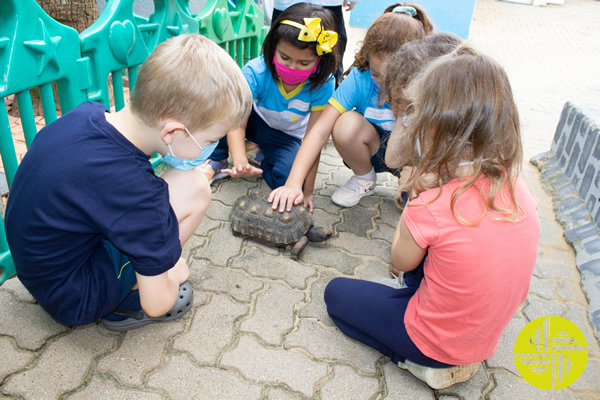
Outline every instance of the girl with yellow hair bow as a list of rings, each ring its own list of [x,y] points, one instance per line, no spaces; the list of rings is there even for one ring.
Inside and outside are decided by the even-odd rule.
[[[337,34],[333,29],[334,24],[332,14],[322,7],[299,2],[285,10],[273,24],[263,44],[263,55],[245,65],[242,71],[251,89],[254,99],[252,112],[246,126],[228,133],[227,138],[222,138],[210,159],[203,165],[203,171],[210,181],[228,176],[237,177],[262,173],[267,184],[274,189],[284,184],[288,176],[305,133],[315,122],[331,97],[335,87],[334,73],[338,64]],[[229,150],[234,164],[230,169],[227,160]],[[306,184],[312,194],[314,178]]]

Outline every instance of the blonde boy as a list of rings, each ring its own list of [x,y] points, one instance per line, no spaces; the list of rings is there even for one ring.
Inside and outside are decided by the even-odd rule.
[[[227,53],[211,41],[200,35],[183,35],[171,39],[158,46],[142,66],[131,96],[131,105],[111,114],[99,103],[84,103],[40,131],[18,169],[7,205],[6,224],[8,240],[19,278],[36,299],[55,319],[70,325],[84,325],[101,319],[106,328],[117,331],[133,329],[155,322],[168,321],[182,316],[193,303],[187,263],[181,256],[181,247],[196,230],[209,204],[211,193],[207,179],[193,167],[209,156],[213,145],[230,130],[237,128],[244,123],[250,110],[251,94],[241,71]],[[154,174],[148,157],[155,152],[162,154],[166,162],[174,166],[158,177]]]

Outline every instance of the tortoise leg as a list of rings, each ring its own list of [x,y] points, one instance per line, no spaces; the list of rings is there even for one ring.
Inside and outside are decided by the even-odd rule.
[[[295,260],[297,260],[300,254],[304,249],[309,241],[309,239],[305,236],[303,236],[294,246],[291,251],[291,258]]]

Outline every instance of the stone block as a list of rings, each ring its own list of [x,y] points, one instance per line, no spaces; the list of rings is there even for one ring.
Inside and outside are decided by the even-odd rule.
[[[317,387],[317,383],[327,376],[327,364],[313,361],[298,352],[282,350],[278,348],[269,348],[262,346],[253,338],[242,336],[234,349],[223,354],[220,365],[227,370],[237,370],[248,380],[258,383],[270,385],[284,385],[295,391],[299,392],[306,397],[312,397]],[[246,398],[238,396],[229,396],[233,398]]]
[[[0,337],[0,354],[3,354],[0,358],[0,382],[2,382],[7,376],[24,368],[35,358],[34,354],[19,350],[13,345],[12,340],[7,337]]]
[[[294,311],[296,304],[305,299],[304,293],[299,291],[290,289],[282,284],[274,282],[267,287],[266,291],[259,293],[256,299],[253,313],[242,321],[240,327],[240,331],[247,332],[253,332],[261,338],[268,344],[273,345],[280,345],[284,335],[292,329],[294,325]]]
[[[313,247],[309,247],[303,251],[301,258],[301,263],[334,268],[343,273],[348,275],[352,275],[356,267],[361,264],[362,260],[360,257],[354,256],[344,249],[327,247],[326,249]]]
[[[23,302],[34,304],[37,302],[36,301],[26,288],[23,285],[16,275],[15,277],[12,278],[5,281],[0,287],[0,291],[5,290],[13,294],[16,300]]]
[[[234,372],[228,371],[218,368],[202,368],[195,365],[186,357],[179,355],[173,355],[163,368],[152,374],[148,382],[148,387],[160,390],[168,393],[169,398],[176,400],[185,400],[199,398],[200,395],[203,400],[239,399],[250,400],[261,398],[261,386],[254,383],[248,383]]]
[[[142,384],[145,375],[149,372],[159,367],[164,353],[169,342],[169,338],[184,331],[185,323],[181,317],[179,320],[167,323],[152,324],[145,327],[127,332],[122,342],[117,350],[99,359],[97,369],[101,372],[108,372],[116,378],[119,383],[130,386],[138,386]]]
[[[511,374],[499,373],[493,372],[492,376],[496,384],[494,388],[490,392],[487,397],[491,400],[520,399],[547,399],[549,392],[538,388],[528,383],[521,378],[517,378]],[[550,398],[554,400],[571,400],[575,398],[562,389],[557,391],[552,391]]]
[[[322,386],[321,393],[321,398],[326,399],[338,399],[342,400],[353,399],[368,399],[375,398],[376,394],[380,391],[378,379],[374,377],[367,377],[359,375],[350,367],[339,365],[333,367],[333,378]]]
[[[412,375],[410,372],[400,368],[396,364],[389,362],[383,365],[383,371],[385,379],[386,393],[385,400],[433,400],[437,398],[434,394],[434,390]]]
[[[359,268],[358,276],[360,279],[372,281],[378,278],[390,278],[391,276],[389,272],[389,264],[384,264],[376,261],[370,260],[365,268]]]
[[[336,328],[325,328],[316,321],[308,319],[301,319],[298,329],[285,337],[284,346],[286,349],[295,348],[302,348],[314,357],[318,359],[333,361],[341,361],[353,365],[360,371],[366,374],[375,374],[377,370],[377,362],[382,356],[379,352],[359,342],[349,338]]]
[[[501,337],[497,351],[484,362],[490,367],[495,369],[498,368],[503,368],[506,370],[511,372],[516,375],[520,375],[515,364],[513,351],[515,342],[520,332],[529,322],[519,317],[514,317],[505,329]]]
[[[214,294],[209,303],[196,309],[194,313],[194,318],[190,328],[187,332],[174,340],[172,349],[189,353],[198,364],[202,365],[215,366],[217,360],[219,355],[222,351],[230,346],[234,339],[235,331],[235,323],[238,318],[248,313],[249,307],[245,305],[233,302],[226,295]]]
[[[566,265],[561,263],[553,262],[537,262],[534,271],[534,275],[540,278],[561,279],[566,279],[578,283],[580,278],[578,273],[574,268],[570,268]]]
[[[242,179],[232,179],[225,184],[220,185],[218,191],[212,195],[212,202],[218,201],[222,203],[226,206],[233,207],[234,203],[238,198],[247,194],[251,191],[255,191],[258,186],[256,182],[249,182]]]
[[[242,244],[244,239],[233,235],[231,229],[223,228],[212,232],[207,238],[209,241],[208,245],[200,249],[194,253],[194,259],[208,259],[212,264],[223,267],[226,266],[230,258],[240,254]]]
[[[347,232],[341,232],[338,237],[330,239],[329,244],[333,247],[340,247],[346,249],[351,254],[372,256],[379,257],[382,261],[387,263],[391,262],[391,249],[390,244],[378,239],[374,239],[362,238]]]
[[[292,288],[301,289],[306,288],[306,280],[310,277],[316,275],[316,269],[298,262],[286,257],[279,257],[261,253],[251,248],[246,248],[240,257],[232,259],[231,264],[231,268],[244,270],[249,274],[254,277],[273,279],[280,279],[288,283]]]
[[[376,216],[377,212],[373,209],[365,209],[362,207],[352,207],[342,210],[343,222],[337,226],[337,232],[348,232],[360,237],[368,237],[368,233],[374,230],[373,218]]]
[[[313,318],[317,321],[323,324],[331,327],[335,326],[333,322],[329,317],[324,300],[324,290],[328,283],[334,278],[341,275],[335,270],[329,269],[320,271],[318,277],[310,286],[310,300],[299,309],[299,316],[302,318]]]
[[[206,261],[196,261],[190,266],[191,272],[191,277],[194,282],[198,282],[198,286],[204,291],[208,292],[225,293],[229,294],[236,300],[242,302],[249,303],[251,299],[252,294],[258,290],[262,289],[264,285],[262,281],[250,278],[243,273],[226,268],[211,267]]]
[[[566,307],[562,304],[555,302],[548,301],[540,298],[536,296],[529,295],[526,301],[526,304],[523,309],[523,313],[530,322],[538,318],[548,316],[556,316],[563,317],[566,311]]]
[[[556,300],[554,293],[558,287],[556,282],[552,280],[543,279],[537,278],[534,274],[531,279],[530,288],[528,292],[536,294],[541,297],[545,299],[552,300]]]
[[[157,393],[146,392],[138,389],[128,389],[126,390],[119,387],[114,383],[96,375],[91,378],[89,382],[84,382],[83,389],[68,397],[71,400],[95,400],[116,399],[139,400],[161,400],[162,396]]]
[[[55,398],[82,385],[88,370],[96,357],[114,347],[116,340],[116,336],[106,336],[99,334],[95,326],[91,325],[84,328],[79,328],[52,343],[46,348],[33,368],[10,377],[4,384],[2,388],[2,393],[33,400]]]
[[[70,328],[57,322],[39,305],[17,301],[13,295],[7,290],[0,290],[0,323],[0,335],[5,335],[14,337],[19,347],[30,350],[34,350],[39,348],[44,345],[47,339],[62,332],[69,330]]]

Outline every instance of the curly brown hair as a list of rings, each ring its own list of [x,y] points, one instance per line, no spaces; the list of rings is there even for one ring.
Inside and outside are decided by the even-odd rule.
[[[411,79],[423,70],[427,63],[436,58],[456,50],[462,44],[462,39],[456,35],[449,33],[436,33],[419,40],[414,40],[403,45],[394,55],[387,65],[383,85],[384,93],[394,113],[397,117],[406,112],[406,109],[410,102],[405,93],[405,91]]]
[[[356,67],[361,71],[366,71],[369,67],[369,56],[377,56],[385,59],[398,51],[401,46],[410,41],[421,38],[432,33],[433,29],[433,25],[422,8],[416,5],[405,5],[408,7],[413,7],[417,12],[414,18],[407,14],[393,12],[394,7],[402,6],[401,2],[388,7],[384,12],[369,28],[362,43],[361,47],[356,53],[354,62],[344,74],[344,76],[348,75],[352,68]]]

